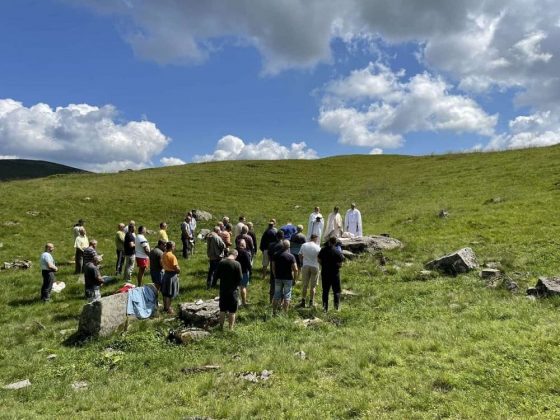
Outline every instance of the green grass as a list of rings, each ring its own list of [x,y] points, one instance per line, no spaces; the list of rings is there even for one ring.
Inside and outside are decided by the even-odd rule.
[[[209,163],[114,174],[79,174],[0,184],[0,263],[17,258],[31,259],[36,265],[29,271],[0,270],[0,385],[29,378],[33,386],[19,391],[0,390],[1,417],[178,418],[194,415],[226,418],[558,418],[560,337],[558,333],[558,299],[528,301],[523,292],[540,275],[558,275],[560,182],[560,147],[495,153],[415,157],[391,156],[353,156],[307,161]],[[99,240],[98,248],[105,256],[105,273],[111,274],[114,264],[113,238],[117,223],[131,218],[155,231],[160,220],[169,222],[171,239],[179,240],[179,226],[186,209],[199,208],[235,219],[241,212],[254,222],[259,237],[269,218],[303,224],[314,205],[320,205],[325,216],[335,204],[344,209],[355,200],[363,215],[366,234],[388,233],[404,242],[405,248],[385,254],[389,263],[383,271],[375,258],[366,256],[345,264],[342,271],[343,286],[359,294],[344,300],[341,313],[314,313],[326,322],[306,330],[293,322],[311,315],[310,310],[291,310],[288,315],[272,318],[267,302],[267,284],[256,277],[250,287],[251,308],[241,310],[235,333],[215,332],[208,340],[187,346],[172,345],[165,337],[178,323],[161,318],[133,323],[128,332],[74,346],[69,341],[84,302],[71,265],[63,265],[57,277],[68,285],[49,305],[38,302],[41,279],[37,261],[45,241],[54,241],[56,262],[62,263],[73,258],[71,226],[79,218],[85,218],[89,237]],[[481,263],[495,261],[521,286],[518,293],[486,287],[476,273],[421,281],[417,275],[426,261],[464,246],[472,246]],[[195,257],[182,265],[180,302],[214,296],[204,289],[207,264],[204,246],[199,244]],[[270,381],[254,384],[237,379],[242,372],[273,370]],[[221,365],[218,371],[185,375],[181,368],[206,364]],[[81,379],[89,382],[88,391],[73,391],[70,384]],[[440,209],[447,209],[450,215],[444,219],[436,217]],[[304,361],[294,354],[302,349],[308,355]],[[112,293],[119,285],[113,285],[102,292]],[[106,353],[110,347],[123,353]]]

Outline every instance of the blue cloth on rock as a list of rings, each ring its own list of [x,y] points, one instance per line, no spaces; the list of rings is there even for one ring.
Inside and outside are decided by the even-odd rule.
[[[151,317],[154,312],[157,308],[157,294],[155,288],[152,286],[145,286],[141,287],[137,287],[129,290],[128,294],[127,315],[134,315],[139,319],[143,319]]]

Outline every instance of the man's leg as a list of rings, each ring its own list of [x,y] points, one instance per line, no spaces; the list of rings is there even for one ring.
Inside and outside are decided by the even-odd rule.
[[[309,283],[309,277],[310,271],[308,266],[304,266],[301,271],[302,271],[301,277],[302,279],[302,284],[301,301],[300,305],[301,307],[305,307],[305,302],[307,295],[307,290]]]
[[[224,329],[223,328],[224,325],[226,312],[224,311],[220,311],[219,316],[219,321],[220,329]]]
[[[228,318],[229,330],[232,331],[234,327],[236,315],[235,313],[228,313]]]
[[[76,248],[75,253],[75,274],[80,274],[81,272],[81,258],[82,253],[80,249]]]
[[[323,273],[321,277],[322,279],[322,297],[323,309],[328,312],[328,299],[330,287],[330,279]]]
[[[293,282],[292,280],[284,280],[282,281],[283,285],[283,308],[286,313],[288,309],[290,304],[292,292],[292,288]]]
[[[42,276],[43,280],[41,290],[41,299],[44,301],[48,301],[50,298],[50,294],[52,289],[52,285],[54,281],[55,277],[54,272],[51,272],[47,270],[42,270]]]
[[[135,259],[134,255],[125,256],[124,280],[128,282],[130,281],[131,277],[134,267]]]
[[[318,283],[319,270],[315,267],[310,267],[310,294],[309,307],[313,307],[314,305],[314,301],[316,292],[316,288]]]
[[[117,256],[116,263],[115,275],[120,275],[122,271],[123,261],[123,256],[124,258],[123,251],[119,250],[117,250],[116,253],[116,258]]]
[[[274,293],[271,299],[272,300],[273,314],[276,314],[277,310],[279,309],[282,297],[283,286],[282,281],[282,280],[275,279],[274,282]]]
[[[333,279],[332,283],[332,287],[334,296],[334,306],[336,310],[340,310],[340,305],[341,287],[340,274],[337,274]]]

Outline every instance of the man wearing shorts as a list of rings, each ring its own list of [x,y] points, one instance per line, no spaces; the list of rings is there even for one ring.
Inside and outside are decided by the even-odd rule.
[[[236,261],[238,254],[237,250],[232,249],[228,252],[228,256],[220,261],[216,270],[215,275],[220,281],[219,305],[220,313],[220,327],[223,328],[225,320],[226,312],[228,315],[228,320],[229,330],[232,331],[235,323],[235,316],[238,306],[238,289],[242,280],[242,271],[241,264]]]
[[[288,310],[291,298],[293,282],[297,276],[298,272],[297,264],[295,258],[290,252],[290,241],[284,239],[280,241],[283,251],[274,255],[272,262],[272,271],[274,272],[275,284],[275,290],[273,298],[273,312],[275,315],[281,304],[284,311]]]
[[[242,239],[238,243],[238,255],[235,260],[240,263],[242,270],[242,278],[240,286],[241,301],[243,306],[247,306],[247,288],[249,283],[251,271],[251,254],[247,250],[246,240]],[[247,228],[244,225],[243,228]]]
[[[318,238],[316,234],[312,234],[309,241],[303,244],[299,252],[299,257],[302,264],[302,296],[300,306],[305,308],[305,302],[308,288],[309,286],[310,294],[309,307],[314,307],[314,299],[318,282],[319,272],[319,268],[318,255],[320,251],[320,246],[317,244]]]
[[[138,231],[135,240],[135,251],[136,263],[138,267],[137,282],[137,286],[140,287],[143,285],[143,277],[146,270],[149,266],[149,257],[150,249],[149,244],[147,240],[144,235],[145,231],[145,226],[139,226]]]

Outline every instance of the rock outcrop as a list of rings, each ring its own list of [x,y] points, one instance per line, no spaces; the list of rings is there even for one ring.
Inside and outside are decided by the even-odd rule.
[[[117,294],[106,296],[96,301],[84,305],[80,318],[78,332],[83,335],[90,336],[99,336],[103,337],[111,334],[120,328],[125,326],[127,322],[127,311],[128,293],[117,293]]]
[[[208,328],[219,323],[219,300],[210,300],[204,301],[200,300],[192,303],[182,303],[180,306],[180,318],[188,325],[200,328]]]
[[[475,254],[472,249],[467,247],[428,262],[425,266],[428,270],[437,270],[451,275],[455,275],[467,272],[478,267]]]
[[[211,213],[201,210],[197,209],[193,211],[193,215],[197,221],[208,221],[213,219],[213,215]]]
[[[390,250],[402,247],[402,243],[397,239],[386,236],[362,236],[364,237],[352,238],[339,238],[340,243],[343,250],[348,251],[354,254],[358,254],[366,252],[373,253],[384,250]]]

